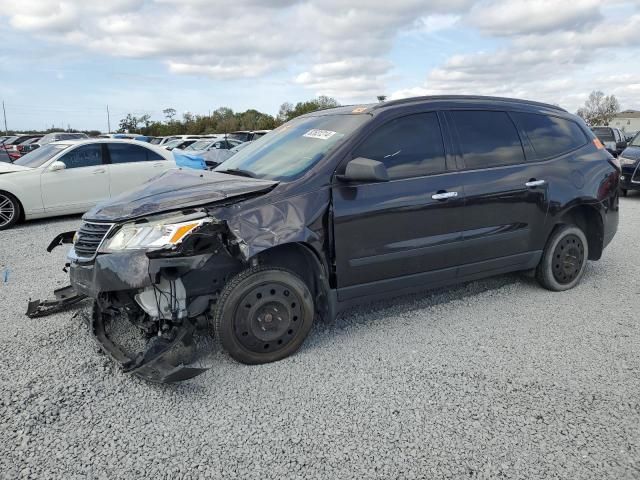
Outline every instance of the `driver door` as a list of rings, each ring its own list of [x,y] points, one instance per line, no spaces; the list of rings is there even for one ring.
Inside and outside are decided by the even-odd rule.
[[[83,213],[101,201],[109,198],[109,174],[103,159],[103,144],[98,143],[78,146],[57,160],[65,164],[65,168],[60,170],[45,169],[41,176],[41,185],[42,197],[45,211],[58,214],[67,213]]]
[[[464,225],[464,192],[457,174],[452,170],[453,160],[446,149],[437,112],[425,112],[400,117],[378,127],[352,153],[351,158],[363,157],[384,163],[390,181],[349,183],[337,181],[332,188],[335,250],[339,300],[345,300],[360,296],[382,293],[436,281],[441,282],[453,281],[456,276],[456,266],[464,262],[460,246]]]

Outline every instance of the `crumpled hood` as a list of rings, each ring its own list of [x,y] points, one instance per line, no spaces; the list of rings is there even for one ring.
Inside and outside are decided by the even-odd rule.
[[[636,160],[640,159],[640,147],[630,146],[624,150],[620,156],[626,158],[633,160]]]
[[[0,162],[0,174],[2,174],[21,171],[32,170],[32,168],[22,166],[13,164],[12,163]]]
[[[143,216],[184,208],[208,205],[234,197],[268,191],[274,188],[279,182],[248,178],[208,171],[187,169],[172,169],[135,189],[113,198],[96,206],[82,217],[86,220],[107,221],[119,222]]]

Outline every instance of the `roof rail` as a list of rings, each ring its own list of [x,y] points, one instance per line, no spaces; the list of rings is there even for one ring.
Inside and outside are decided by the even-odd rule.
[[[472,100],[493,101],[509,103],[518,103],[549,108],[564,112],[568,112],[561,107],[541,102],[533,101],[529,100],[501,97],[470,95],[435,95],[431,96],[420,96],[382,102],[373,106],[372,109],[384,108],[384,107],[425,101],[452,100]]]

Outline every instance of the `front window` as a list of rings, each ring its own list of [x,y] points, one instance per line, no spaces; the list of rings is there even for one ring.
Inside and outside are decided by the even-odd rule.
[[[290,180],[303,174],[311,168],[325,156],[329,151],[371,118],[369,115],[323,115],[294,119],[255,141],[215,169],[220,172],[236,170],[257,178],[282,181]]]
[[[70,144],[53,144],[49,143],[21,157],[14,162],[14,164],[31,168],[37,168],[43,165],[57,154],[70,147]]]

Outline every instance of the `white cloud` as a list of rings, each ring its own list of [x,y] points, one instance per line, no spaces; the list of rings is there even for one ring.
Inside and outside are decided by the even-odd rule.
[[[549,10],[543,16],[541,8],[545,1],[520,2],[510,1],[492,2],[490,8],[483,2],[475,6],[466,21],[478,25],[488,32],[496,30],[510,41],[507,45],[496,50],[451,56],[444,64],[429,71],[423,85],[393,91],[392,98],[432,94],[481,94],[527,98],[557,103],[573,111],[583,103],[591,90],[598,89],[617,95],[623,104],[639,107],[637,94],[640,90],[640,67],[635,60],[640,43],[640,13],[616,20],[615,27],[592,2],[577,0],[570,4],[552,2],[560,9],[556,17]],[[484,16],[475,15],[483,5],[488,8]],[[530,21],[523,20],[530,15]]]
[[[16,9],[14,0],[0,0],[0,10],[15,30],[102,55],[158,59],[172,74],[205,76],[217,79],[259,78],[284,71],[294,84],[307,88],[310,92],[335,96],[342,101],[370,99],[387,91],[391,82],[405,86],[391,95],[395,97],[419,93],[481,93],[530,97],[574,106],[593,88],[602,88],[630,101],[639,93],[640,68],[628,49],[640,46],[640,17],[637,0],[572,0],[566,3],[553,0],[337,0],[119,0],[92,2],[85,0],[22,0]],[[472,44],[455,53],[461,46],[448,40],[452,53],[428,72],[425,65],[425,81],[422,85],[409,84],[402,76],[402,66],[391,62],[393,48],[404,33],[431,35],[457,30],[484,40],[485,51],[474,51]],[[415,52],[413,63],[424,61],[420,51]]]
[[[543,33],[560,30],[575,30],[592,25],[603,18],[600,8],[601,0],[573,0],[569,1],[547,0],[489,0],[476,3],[469,14],[469,22],[478,27],[483,32],[498,36],[509,36],[525,33]]]

